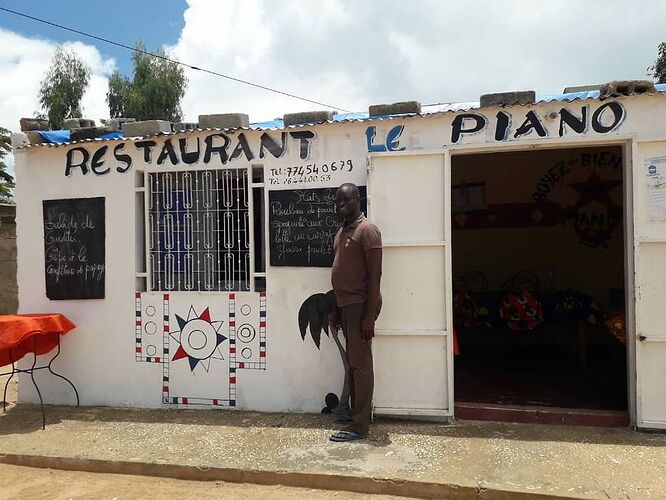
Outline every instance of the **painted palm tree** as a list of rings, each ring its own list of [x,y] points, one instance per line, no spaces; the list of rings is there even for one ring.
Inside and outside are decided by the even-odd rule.
[[[348,369],[345,349],[340,339],[341,333],[336,329],[330,327],[329,319],[335,305],[335,299],[332,289],[326,293],[319,293],[312,295],[305,300],[299,309],[298,320],[302,340],[306,339],[308,328],[311,337],[317,348],[320,349],[322,329],[328,338],[332,329],[332,337],[339,351],[344,369],[344,380],[342,389],[339,398],[339,403],[332,409],[334,414],[341,417],[346,417],[350,414]]]

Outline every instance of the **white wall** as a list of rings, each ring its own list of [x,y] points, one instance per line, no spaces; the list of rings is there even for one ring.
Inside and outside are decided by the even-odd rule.
[[[133,166],[127,173],[114,171],[121,163],[113,159],[112,150],[117,141],[58,147],[35,147],[16,152],[19,304],[21,312],[62,312],[77,324],[77,328],[63,339],[63,353],[54,367],[75,382],[84,405],[120,405],[157,408],[162,405],[162,368],[157,364],[136,362],[134,334],[135,250],[135,172],[224,168],[216,157],[206,165],[201,161],[194,165],[156,165],[155,160],[166,137],[156,137],[152,164],[147,164],[132,140],[126,140],[125,152],[132,156]],[[291,411],[319,411],[324,406],[323,397],[329,392],[339,393],[343,374],[338,351],[331,338],[323,336],[320,351],[309,338],[301,340],[297,319],[298,308],[309,295],[330,290],[330,270],[325,268],[268,267],[266,271],[268,316],[266,370],[246,370],[238,373],[237,407],[260,410]],[[290,138],[287,152],[282,158],[258,158],[260,131],[244,131],[256,157],[250,162],[243,156],[230,162],[228,166],[246,167],[250,164],[264,164],[267,189],[287,189],[311,187],[333,187],[345,182],[366,183],[367,127],[377,127],[373,145],[382,144],[391,129],[404,124],[404,130],[388,149],[438,149],[451,145],[452,126],[458,114],[448,113],[443,115],[356,123],[328,124],[304,128],[291,128],[286,131],[313,130],[309,159],[300,159],[297,140]],[[42,199],[106,196],[106,299],[94,300],[50,301],[45,294]],[[512,114],[511,132],[521,125],[527,110],[534,109],[548,131],[546,139],[533,132],[528,136],[497,141],[494,125],[499,108],[489,108],[477,113],[489,118],[487,125],[479,133],[463,135],[455,146],[467,144],[492,145],[499,149],[538,141],[562,146],[591,139],[626,137],[635,134],[644,139],[663,137],[665,131],[662,119],[666,103],[664,96],[622,98],[626,115],[616,128],[602,135],[589,128],[584,134],[570,132],[561,139],[558,134],[559,121],[555,115],[563,106],[579,115],[582,106],[590,106],[589,114],[605,103],[596,101],[543,104],[531,107],[515,106],[502,109]],[[285,183],[286,175],[272,175],[270,170],[314,163],[322,164],[349,159],[355,164],[352,172],[306,182]],[[112,170],[105,175],[85,174],[76,168],[69,177],[64,176],[66,152],[73,147],[83,147],[92,153],[104,144],[110,146],[105,162]],[[73,399],[66,384],[42,374],[38,376],[47,402],[72,403]],[[170,137],[176,146],[178,137],[188,137],[188,145],[206,137],[211,132],[189,132]],[[35,394],[27,382],[21,385],[21,400],[35,401]],[[209,298],[204,294],[196,294],[191,301],[203,304]],[[279,139],[280,130],[270,134]],[[232,149],[237,141],[232,133]]]

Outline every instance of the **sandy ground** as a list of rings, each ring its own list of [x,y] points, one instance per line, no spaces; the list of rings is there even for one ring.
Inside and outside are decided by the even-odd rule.
[[[398,499],[391,496],[365,495],[342,492],[274,486],[267,486],[218,482],[200,482],[138,476],[77,472],[14,466],[0,464],[0,499],[33,499],[37,500],[98,499],[190,498],[242,499],[257,498],[282,500],[301,497],[314,500],[335,499],[354,499],[371,498],[375,500]]]
[[[7,402],[12,403],[16,402],[17,398],[17,393],[18,383],[17,385],[18,377],[14,376],[10,382],[7,391]],[[1,404],[1,400],[6,382],[9,377],[8,374],[4,376],[0,376],[0,406]],[[5,371],[8,367],[4,367],[0,368],[0,371]],[[8,368],[11,369],[11,367]]]

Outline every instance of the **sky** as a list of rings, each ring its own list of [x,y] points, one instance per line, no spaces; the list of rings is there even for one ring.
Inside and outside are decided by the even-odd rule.
[[[666,2],[613,0],[479,0],[468,2],[429,0],[317,0],[160,0],[117,0],[113,3],[85,0],[50,2],[31,0],[0,0],[2,6],[130,45],[140,38],[151,49],[164,48],[171,56],[186,63],[272,87],[325,103],[317,105],[266,92],[194,70],[185,70],[189,85],[182,104],[185,120],[196,122],[199,114],[241,112],[249,114],[251,121],[263,121],[291,112],[337,108],[364,112],[372,104],[414,99],[423,103],[476,101],[482,93],[516,90],[533,90],[542,95],[560,93],[567,86],[600,83],[615,79],[643,79],[655,58],[659,42],[666,41]],[[58,43],[74,50],[92,69],[92,79],[83,100],[84,116],[98,120],[109,116],[105,98],[109,75],[116,69],[131,75],[131,52],[0,11],[0,126],[17,131],[19,118],[40,112],[36,93]]]

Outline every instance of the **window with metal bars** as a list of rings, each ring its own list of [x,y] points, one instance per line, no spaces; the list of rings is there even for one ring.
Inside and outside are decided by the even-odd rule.
[[[250,187],[246,169],[148,173],[148,250],[150,266],[150,291],[250,291],[252,278],[251,265]]]

